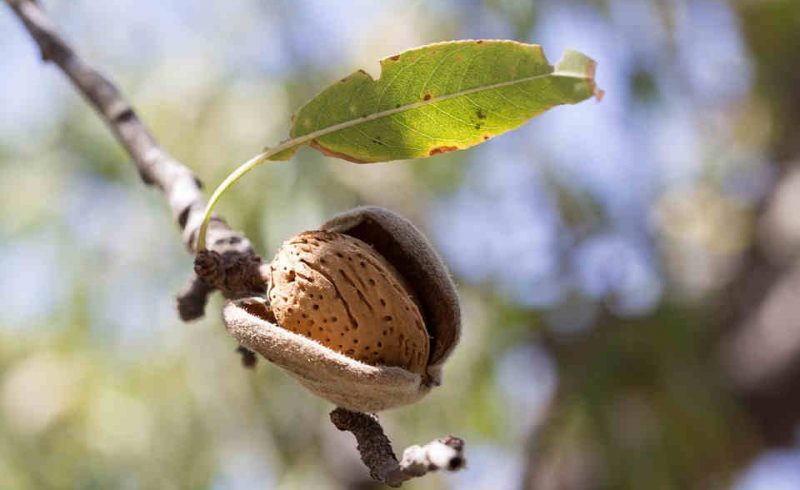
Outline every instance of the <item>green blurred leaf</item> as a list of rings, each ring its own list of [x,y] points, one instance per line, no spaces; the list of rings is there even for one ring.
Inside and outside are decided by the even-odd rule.
[[[578,103],[592,96],[602,96],[594,81],[595,62],[579,52],[568,50],[555,66],[549,65],[540,46],[500,40],[439,42],[381,60],[382,74],[377,81],[361,69],[328,88],[300,109],[293,119],[290,135],[299,144],[270,157],[274,160],[288,159],[300,145],[307,143],[327,155],[361,163],[425,157],[471,147],[523,124],[533,117],[557,105]]]

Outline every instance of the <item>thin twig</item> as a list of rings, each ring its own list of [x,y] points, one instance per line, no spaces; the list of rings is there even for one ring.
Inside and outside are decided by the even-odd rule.
[[[465,467],[465,460],[463,455],[464,441],[452,435],[431,442],[423,446],[410,446],[404,451],[402,459],[398,461],[391,446],[391,442],[385,434],[381,426],[375,417],[364,413],[338,408],[330,413],[330,419],[339,430],[352,432],[356,439],[363,462],[369,468],[371,477],[392,487],[399,487],[404,482],[413,478],[423,476],[429,472],[438,470],[455,471]]]
[[[163,193],[182,232],[183,243],[194,253],[197,230],[201,222],[206,203],[201,190],[202,184],[192,171],[163,149],[116,87],[110,80],[79,57],[61,35],[43,9],[33,0],[6,0],[38,45],[43,59],[58,66],[99,115],[134,162],[144,183],[159,189]],[[178,299],[178,309],[182,319],[190,320],[202,317],[207,297],[214,289],[219,289],[227,297],[235,297],[250,292],[260,292],[250,287],[258,273],[257,266],[260,262],[249,241],[242,233],[230,229],[222,219],[216,217],[207,231],[209,250],[218,254],[219,271],[230,271],[234,265],[247,266],[237,271],[237,275],[246,277],[223,278],[205,285],[196,277],[192,279],[190,287]]]

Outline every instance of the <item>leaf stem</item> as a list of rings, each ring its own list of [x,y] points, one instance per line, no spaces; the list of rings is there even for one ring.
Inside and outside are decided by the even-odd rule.
[[[245,174],[257,166],[265,162],[275,155],[297,145],[296,141],[290,140],[275,147],[268,149],[257,155],[241,165],[228,175],[218,187],[214,191],[206,207],[198,234],[196,252],[200,252],[206,250],[206,236],[208,227],[214,207],[225,192]]]

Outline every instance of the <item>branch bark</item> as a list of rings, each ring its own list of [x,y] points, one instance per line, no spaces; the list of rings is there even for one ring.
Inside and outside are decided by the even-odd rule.
[[[116,87],[107,77],[81,59],[65,40],[39,4],[33,0],[5,0],[38,45],[43,60],[57,65],[102,119],[134,162],[142,179],[146,184],[157,188],[164,194],[174,218],[182,230],[182,239],[189,251],[194,253],[196,236],[206,204],[202,191],[202,183],[191,170],[163,149]],[[261,259],[255,253],[250,242],[242,233],[233,230],[220,218],[215,215],[208,231],[209,257],[204,257],[205,263],[214,262],[213,277],[194,275],[186,289],[178,297],[177,305],[180,316],[185,322],[202,317],[209,293],[218,288],[226,297],[235,297],[264,291],[256,287]],[[232,277],[225,276],[228,271],[235,271]]]
[[[330,419],[339,430],[352,432],[356,439],[363,462],[369,468],[371,477],[392,487],[400,487],[402,483],[413,478],[423,476],[429,472],[438,470],[455,471],[465,467],[465,460],[463,455],[464,441],[452,435],[431,442],[423,446],[413,445],[404,450],[402,459],[398,461],[392,449],[390,441],[375,417],[364,413],[350,411],[342,408],[338,408],[330,413]]]

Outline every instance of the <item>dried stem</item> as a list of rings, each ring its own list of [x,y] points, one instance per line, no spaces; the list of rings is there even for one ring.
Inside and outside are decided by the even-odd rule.
[[[431,442],[423,446],[410,446],[403,453],[402,459],[398,462],[388,438],[375,417],[364,413],[338,408],[330,413],[330,419],[339,430],[352,432],[356,438],[357,446],[363,461],[370,471],[371,477],[392,487],[400,487],[402,483],[413,478],[423,476],[429,472],[439,470],[456,471],[466,466],[463,454],[464,443],[462,439],[452,436],[448,436]]]

